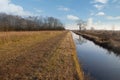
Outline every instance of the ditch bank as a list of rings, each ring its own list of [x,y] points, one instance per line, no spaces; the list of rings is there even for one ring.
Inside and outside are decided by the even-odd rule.
[[[73,75],[74,78],[72,79],[75,80],[73,79],[77,80],[85,80],[84,72],[83,71],[79,62],[76,50],[75,43],[74,43],[72,35],[70,31],[69,31],[61,42],[61,43],[59,47],[59,51],[58,52],[62,53],[59,55],[63,55],[65,56],[59,58],[65,58],[63,59],[65,63],[66,62],[66,61],[70,63],[68,64],[66,63],[63,64],[66,65],[66,71],[68,68],[68,72],[70,70],[74,70],[72,71]],[[71,72],[67,73],[67,74],[71,74],[69,73]],[[69,80],[73,80],[71,79],[73,78],[69,79]],[[61,70],[62,71],[65,69]],[[64,74],[65,76],[65,73]]]
[[[82,36],[83,37],[94,42],[95,44],[99,45],[104,48],[110,50],[108,51],[112,51],[118,54],[120,53],[120,46],[116,44],[118,43],[117,42],[111,39],[108,39],[97,36],[91,35],[93,34],[89,34],[82,32],[76,31],[72,31],[75,33]],[[109,36],[109,35],[108,34],[108,36]]]

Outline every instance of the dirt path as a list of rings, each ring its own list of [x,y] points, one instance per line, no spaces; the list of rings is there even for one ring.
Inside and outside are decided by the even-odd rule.
[[[77,58],[75,58],[76,56],[74,42],[73,44],[72,38],[70,32],[64,32],[56,36],[39,43],[39,42],[33,45],[29,48],[24,51],[21,51],[19,56],[15,56],[14,58],[10,58],[9,60],[5,60],[4,62],[3,58],[0,63],[0,80],[76,80],[80,79],[80,75],[81,77],[82,75],[81,80],[83,79],[82,72],[81,74],[77,74],[80,73],[79,70],[76,70],[76,62],[75,62]]]

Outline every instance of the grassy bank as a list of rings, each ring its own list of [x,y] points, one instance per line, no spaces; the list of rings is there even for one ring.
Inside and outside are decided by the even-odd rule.
[[[83,73],[80,67],[77,59],[76,52],[73,40],[72,39],[71,33],[67,31],[40,31],[36,32],[32,31],[34,32],[1,32],[0,35],[0,80],[42,80],[83,80],[84,78]]]
[[[119,35],[120,37],[120,32],[118,31],[74,31],[75,33],[81,35],[86,38],[90,40],[103,47],[113,51],[117,53],[118,55],[120,52],[120,39]]]

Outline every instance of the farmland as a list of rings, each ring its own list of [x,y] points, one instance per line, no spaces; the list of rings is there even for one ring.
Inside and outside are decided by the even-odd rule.
[[[71,33],[68,31],[25,31],[23,32],[0,32],[0,80],[42,80],[83,80],[84,78],[83,72],[82,71],[80,67],[77,59],[75,47],[74,43],[72,39]]]

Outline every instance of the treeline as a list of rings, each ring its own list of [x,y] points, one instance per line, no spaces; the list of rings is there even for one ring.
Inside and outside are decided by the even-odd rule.
[[[60,20],[53,17],[31,17],[31,16],[24,18],[20,16],[9,15],[4,13],[0,13],[0,31],[30,31],[45,30],[63,30],[65,29],[64,26]]]

